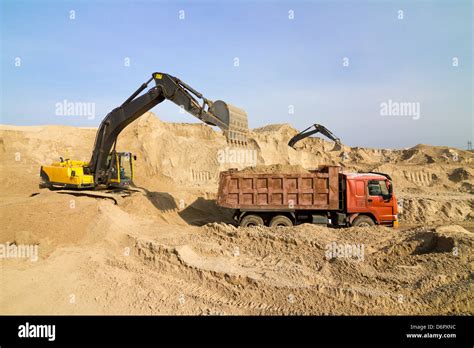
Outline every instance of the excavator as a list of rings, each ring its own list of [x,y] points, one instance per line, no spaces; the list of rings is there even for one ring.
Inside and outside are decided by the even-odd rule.
[[[156,72],[118,107],[109,112],[99,126],[96,136],[91,158],[89,162],[60,158],[60,162],[54,162],[50,165],[42,166],[40,170],[41,188],[60,189],[94,189],[98,187],[115,188],[126,188],[133,184],[134,170],[133,162],[137,159],[131,152],[116,152],[117,137],[127,126],[152,108],[165,100],[170,100],[208,125],[216,126],[222,130],[228,142],[237,145],[246,145],[247,141],[248,125],[247,115],[245,111],[220,100],[212,101],[206,98],[200,93],[176,77],[165,73]],[[141,94],[153,80],[154,85],[145,92]]]
[[[295,148],[295,144],[301,140],[315,134],[320,133],[324,135],[335,142],[335,147],[330,151],[338,151],[342,149],[342,144],[339,138],[337,137],[328,129],[326,127],[319,124],[314,124],[307,128],[296,135],[288,141],[288,146]]]

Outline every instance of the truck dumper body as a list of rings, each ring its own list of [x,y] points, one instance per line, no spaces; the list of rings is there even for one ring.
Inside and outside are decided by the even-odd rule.
[[[249,226],[262,224],[269,226],[289,226],[302,223],[312,223],[342,227],[351,226],[368,226],[377,224],[397,227],[397,203],[390,176],[380,173],[342,173],[339,166],[323,166],[317,169],[299,173],[262,173],[246,171],[229,170],[220,173],[217,205],[234,210],[234,219],[242,226]]]

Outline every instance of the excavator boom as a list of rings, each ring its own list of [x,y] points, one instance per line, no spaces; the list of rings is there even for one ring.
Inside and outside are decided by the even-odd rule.
[[[165,73],[153,73],[151,78],[143,84],[120,106],[109,113],[102,122],[98,130],[89,166],[94,174],[94,180],[97,184],[106,183],[108,179],[108,171],[109,167],[107,158],[121,131],[131,123],[153,107],[167,99],[173,102],[188,112],[207,124],[219,127],[224,133],[229,142],[240,144],[246,144],[248,127],[247,115],[244,111],[219,100],[214,102],[205,98],[198,92],[177,78]],[[145,93],[139,96],[148,86],[151,81],[155,81],[155,86],[151,88]],[[201,106],[196,98],[203,100]]]
[[[289,140],[291,141],[288,142],[288,146],[295,148],[295,144],[301,140],[315,134],[320,133],[324,135],[328,138],[332,140],[336,143],[335,148],[332,150],[340,150],[342,145],[340,139],[333,134],[330,130],[323,126],[318,124],[314,124],[299,133]]]
[[[54,185],[76,188],[92,187],[101,184],[108,185],[113,181],[121,182],[121,178],[128,179],[122,183],[126,184],[133,178],[133,169],[130,168],[131,173],[117,172],[124,169],[119,162],[123,161],[129,163],[128,168],[132,162],[131,153],[116,153],[115,148],[119,134],[131,123],[158,104],[165,100],[169,100],[207,124],[219,127],[223,132],[229,142],[238,145],[247,145],[248,121],[245,111],[219,100],[214,102],[206,98],[200,93],[176,77],[165,73],[156,72],[119,106],[106,115],[98,129],[90,161],[86,163],[67,159],[54,163],[50,166],[41,166],[40,175],[47,186]],[[153,80],[155,85],[141,95]]]

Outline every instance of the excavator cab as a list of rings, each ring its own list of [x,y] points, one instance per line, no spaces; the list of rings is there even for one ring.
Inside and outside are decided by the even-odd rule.
[[[111,187],[120,187],[120,188],[128,186],[133,183],[133,162],[136,157],[129,152],[120,152],[112,151],[109,155],[107,161],[107,165],[109,169],[109,175],[108,186]]]

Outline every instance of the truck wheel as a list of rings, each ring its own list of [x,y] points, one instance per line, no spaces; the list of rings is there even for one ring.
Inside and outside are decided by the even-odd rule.
[[[357,227],[368,227],[373,226],[375,225],[374,221],[370,217],[362,215],[357,217],[356,217],[352,224],[352,226]]]
[[[264,225],[263,219],[259,216],[250,214],[251,215],[247,215],[241,220],[240,225],[242,227],[250,227],[255,226]]]
[[[273,217],[269,225],[271,227],[283,226],[284,227],[289,227],[293,226],[293,222],[287,217],[282,215],[278,215],[274,217]]]

